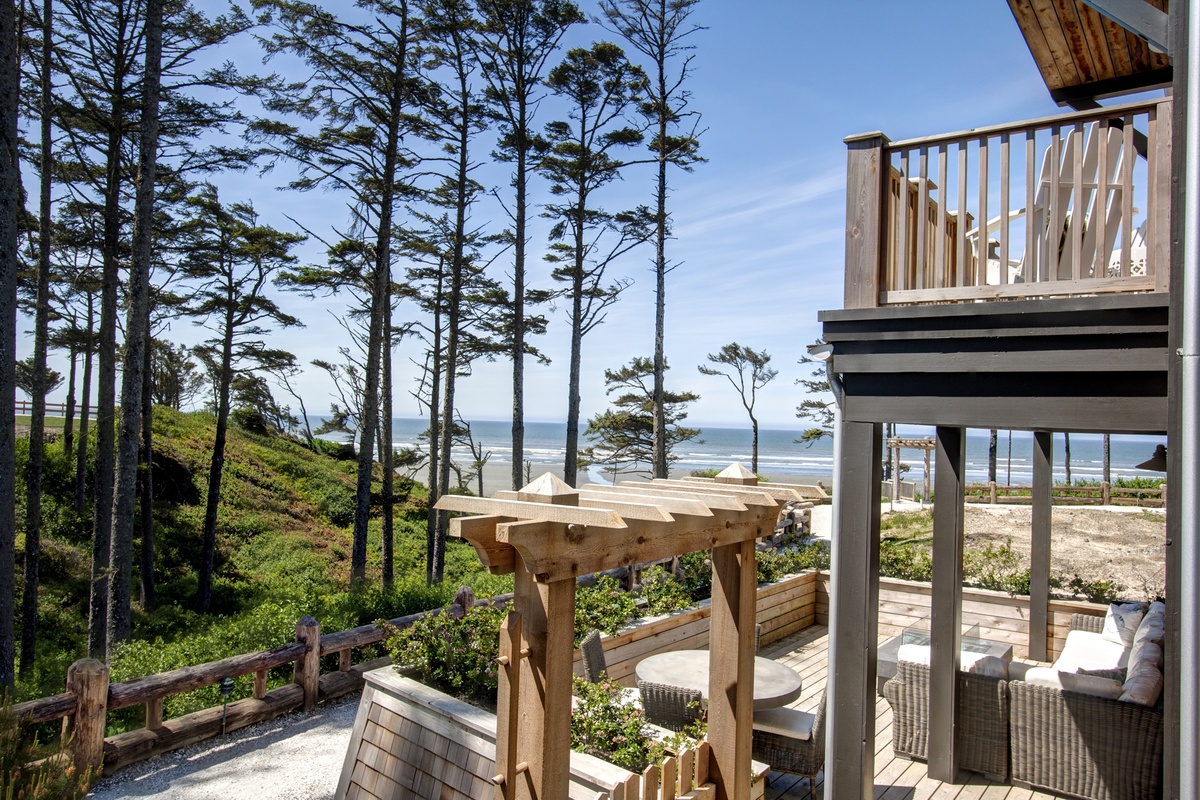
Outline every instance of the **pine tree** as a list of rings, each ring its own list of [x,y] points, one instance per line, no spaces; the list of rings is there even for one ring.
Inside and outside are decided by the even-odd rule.
[[[758,472],[759,424],[754,412],[758,391],[777,376],[778,371],[768,365],[772,357],[765,351],[755,351],[751,348],[734,342],[723,346],[719,352],[706,356],[709,362],[718,366],[698,365],[701,374],[712,376],[724,376],[737,391],[744,408],[747,412],[752,426],[752,457],[751,472]]]

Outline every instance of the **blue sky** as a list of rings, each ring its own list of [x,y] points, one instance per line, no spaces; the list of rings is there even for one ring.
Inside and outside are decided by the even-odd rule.
[[[846,154],[844,136],[879,129],[893,140],[1056,114],[1007,4],[1001,0],[942,0],[914,3],[849,0],[819,3],[800,0],[702,0],[692,18],[708,29],[693,35],[692,107],[704,114],[701,153],[709,160],[690,173],[671,174],[675,237],[667,252],[680,266],[668,276],[666,346],[669,388],[699,392],[689,420],[702,426],[744,426],[747,418],[736,393],[725,381],[697,373],[705,356],[731,341],[769,352],[780,375],[760,393],[756,413],[764,427],[803,428],[793,411],[804,396],[794,380],[807,374],[797,360],[820,333],[817,311],[842,306]],[[611,271],[636,281],[583,344],[583,419],[605,408],[603,371],[652,353],[654,309],[651,249],[631,253]],[[322,233],[345,219],[344,204],[334,194],[277,192],[287,173],[231,175],[220,179],[223,200],[252,199],[264,222],[292,230],[287,214]],[[569,343],[566,317],[562,308],[551,312],[549,333],[537,344],[554,362],[548,368],[527,361],[526,414],[531,421],[565,420]],[[293,351],[305,366],[314,358],[336,360],[341,331],[328,314],[344,310],[343,298],[307,300],[284,296],[280,302],[308,324],[275,342]],[[479,364],[458,389],[460,414],[466,419],[505,419],[511,407],[510,364]],[[652,201],[653,177],[650,166],[631,170],[603,202],[611,209]],[[407,394],[417,372],[409,360],[417,351],[400,350],[396,364],[396,416],[417,416],[420,410]],[[299,383],[311,414],[327,411],[331,387],[324,373],[310,367]],[[544,228],[530,241],[532,283],[547,286]],[[571,32],[571,47],[612,36],[591,23]],[[473,214],[479,224],[504,219],[498,207],[484,203]],[[249,43],[230,55],[248,68],[260,68]],[[183,342],[195,336],[187,322],[176,324],[168,337]],[[493,147],[490,133],[476,144],[481,157]],[[321,248],[313,243],[303,252],[306,259],[320,260]],[[548,103],[540,122],[557,117]],[[583,0],[582,8],[595,14],[595,2]],[[544,185],[535,185],[538,200],[545,200]],[[398,320],[413,312],[401,306]]]

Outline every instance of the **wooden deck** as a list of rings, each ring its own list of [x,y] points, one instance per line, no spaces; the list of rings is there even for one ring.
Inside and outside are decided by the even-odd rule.
[[[1026,800],[1056,798],[1061,796],[990,782],[978,774],[963,772],[963,784],[948,784],[928,778],[925,763],[896,757],[892,750],[892,712],[887,702],[881,697],[876,703],[875,798],[890,800],[921,800],[928,797],[943,800]],[[815,624],[796,634],[763,647],[761,654],[793,668],[802,676],[804,689],[800,698],[790,705],[802,710],[812,710],[825,688],[828,658],[828,627]],[[770,776],[765,796],[767,800],[810,800],[823,797],[823,773],[816,778],[815,787],[808,779],[774,771]]]

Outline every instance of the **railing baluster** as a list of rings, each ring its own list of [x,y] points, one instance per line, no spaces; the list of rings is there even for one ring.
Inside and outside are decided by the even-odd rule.
[[[1052,128],[1051,133],[1050,158],[1050,173],[1048,181],[1048,216],[1046,230],[1041,236],[1040,249],[1045,255],[1039,280],[1056,281],[1058,277],[1059,258],[1058,243],[1061,237],[1062,227],[1060,219],[1063,212],[1060,208],[1060,194],[1061,166],[1062,154],[1060,128]]]
[[[1006,285],[1008,281],[1009,235],[1010,144],[1010,134],[1006,132],[1000,136],[1000,195],[999,200],[1001,209],[999,226],[999,264],[998,269],[1000,285]]]
[[[947,145],[943,143],[938,148],[939,213],[937,215],[937,229],[935,247],[935,265],[934,288],[943,288],[948,285],[947,266],[946,230],[949,211],[947,199]]]
[[[1133,157],[1127,157],[1122,160],[1121,188],[1122,192],[1122,227],[1121,250],[1122,274],[1127,274],[1131,263],[1131,251],[1133,211]],[[1133,138],[1134,128],[1134,118],[1132,114],[1127,114],[1124,118],[1123,143],[1123,151],[1128,156],[1132,156],[1135,151]]]
[[[1094,209],[1093,218],[1088,225],[1094,229],[1091,239],[1095,244],[1091,268],[1091,276],[1095,278],[1107,277],[1107,261],[1110,256],[1107,245],[1107,237],[1110,175],[1109,174],[1109,119],[1103,118],[1097,123],[1096,133],[1099,137],[1098,175],[1093,204]]]
[[[898,199],[897,246],[896,268],[897,276],[897,289],[906,290],[913,288],[909,278],[910,272],[909,243],[909,202],[910,186],[908,178],[909,174],[909,150],[904,150],[901,155]]]
[[[1025,248],[1022,263],[1022,280],[1026,282],[1037,281],[1037,242],[1035,234],[1037,180],[1036,175],[1036,129],[1027,129],[1026,134],[1026,159],[1025,226]]]
[[[1087,146],[1085,129],[1082,122],[1077,122],[1073,133],[1075,144],[1072,167],[1072,200],[1071,223],[1069,230],[1071,253],[1070,267],[1072,280],[1081,280],[1081,265],[1084,227],[1087,223],[1086,216],[1087,212],[1086,191],[1084,184],[1084,164]]]
[[[987,277],[988,253],[990,237],[988,231],[989,224],[988,209],[988,172],[989,168],[988,155],[989,149],[987,137],[981,137],[978,150],[979,156],[978,185],[979,199],[979,225],[980,234],[977,240],[977,253],[975,285],[984,285],[988,283]]]
[[[917,200],[916,249],[915,264],[915,288],[921,289],[928,288],[927,263],[929,216],[929,195],[930,187],[928,175],[928,148],[921,147],[919,151],[918,162],[919,178]]]
[[[957,286],[967,286],[967,275],[971,272],[968,257],[968,251],[966,234],[971,225],[971,219],[967,209],[967,186],[968,144],[965,139],[958,141],[958,227],[956,232],[957,260]]]

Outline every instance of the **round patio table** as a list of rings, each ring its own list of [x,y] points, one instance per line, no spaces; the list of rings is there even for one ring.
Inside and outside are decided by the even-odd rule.
[[[634,670],[638,680],[672,685],[698,690],[707,702],[709,689],[709,662],[710,652],[706,650],[678,650],[654,654],[640,661]],[[800,696],[802,687],[800,675],[790,668],[766,658],[756,656],[754,666],[754,681],[753,696],[755,709],[773,708],[783,706]]]

